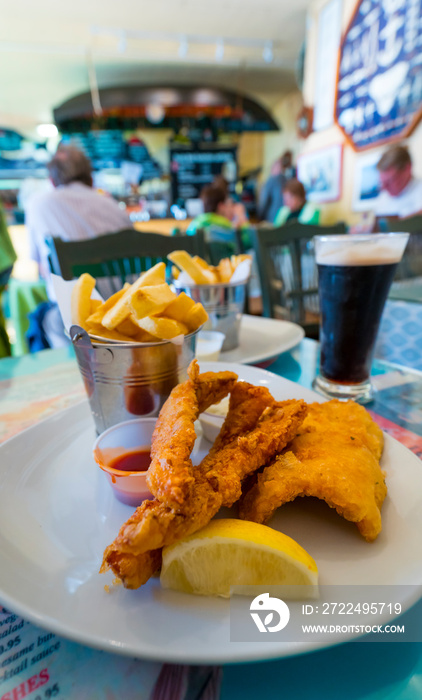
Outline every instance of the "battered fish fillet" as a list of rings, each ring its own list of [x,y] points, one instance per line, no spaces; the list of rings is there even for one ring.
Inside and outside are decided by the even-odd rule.
[[[105,551],[101,572],[111,568],[127,588],[136,588],[148,579],[154,564],[152,557],[158,550],[204,527],[224,504],[230,504],[239,498],[241,491],[241,483],[244,478],[267,462],[293,438],[306,413],[306,405],[300,401],[291,401],[276,403],[267,390],[241,382],[236,385],[231,396],[229,412],[215,446],[195,471],[195,486],[191,497],[185,502],[183,510],[177,511],[156,500],[144,502],[122,527],[117,538]]]
[[[198,364],[195,359],[190,365],[188,371],[189,379],[174,388],[160,412],[152,439],[151,462],[147,475],[147,483],[154,496],[171,507],[178,508],[184,503],[191,493],[194,482],[192,463],[190,457],[196,438],[194,423],[203,411],[229,394],[236,382],[238,376],[232,372],[205,373],[199,374]]]
[[[387,492],[384,479],[385,475],[379,464],[383,447],[383,433],[363,407],[351,401],[343,402],[334,400],[329,402],[308,405],[308,414],[296,437],[286,450],[259,474],[257,482],[241,499],[239,513],[241,518],[261,523],[266,522],[278,507],[300,496],[312,496],[323,500],[347,520],[354,522],[365,539],[372,542],[381,530],[381,507]]]

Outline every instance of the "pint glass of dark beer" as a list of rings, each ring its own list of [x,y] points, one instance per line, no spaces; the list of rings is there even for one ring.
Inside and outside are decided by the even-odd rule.
[[[321,320],[320,333],[321,352],[320,373],[315,380],[314,387],[329,398],[354,399],[362,403],[370,401],[373,396],[370,374],[373,352],[384,305],[398,264],[401,259],[409,236],[407,232],[386,234],[340,235],[315,237],[315,250],[318,269]]]

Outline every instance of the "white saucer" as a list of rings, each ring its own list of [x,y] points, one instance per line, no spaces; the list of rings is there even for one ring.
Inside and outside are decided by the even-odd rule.
[[[245,364],[256,364],[274,358],[296,346],[303,338],[305,334],[302,327],[291,322],[254,316],[244,314],[242,318],[240,333],[240,344],[236,349],[221,353],[219,362],[233,362]]]

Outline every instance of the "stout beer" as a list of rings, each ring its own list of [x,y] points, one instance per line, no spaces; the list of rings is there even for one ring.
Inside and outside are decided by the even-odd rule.
[[[321,321],[320,334],[321,350],[320,375],[316,380],[315,385],[329,395],[354,398],[370,398],[370,386],[369,379],[373,352],[383,310],[394,275],[408,239],[408,234],[371,234],[322,237],[316,237],[316,257],[318,269]]]

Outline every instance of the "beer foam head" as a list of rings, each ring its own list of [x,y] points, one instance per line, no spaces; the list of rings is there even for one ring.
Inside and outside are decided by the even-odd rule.
[[[355,235],[351,234],[320,237],[316,237],[316,262],[320,265],[367,266],[371,265],[394,264],[401,260],[408,238],[409,234],[405,233],[385,234]]]

